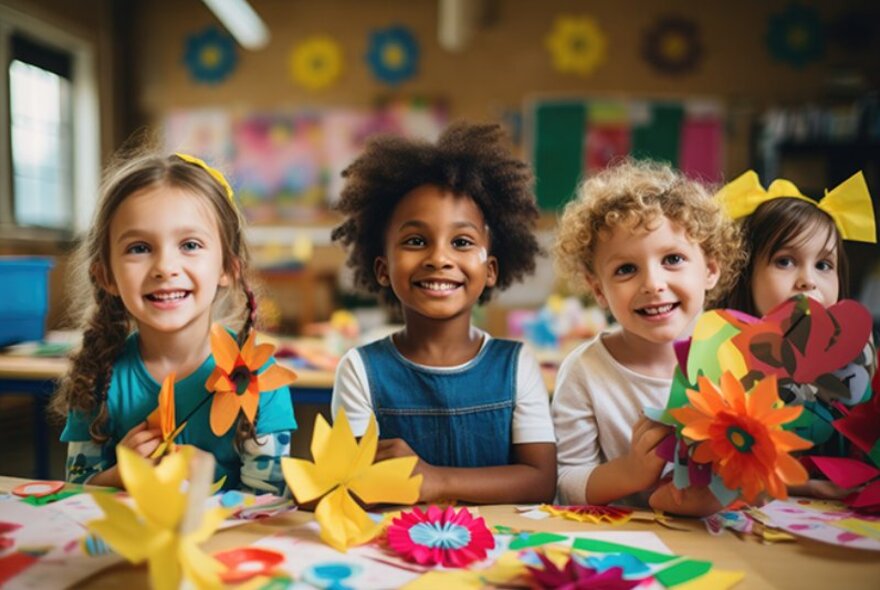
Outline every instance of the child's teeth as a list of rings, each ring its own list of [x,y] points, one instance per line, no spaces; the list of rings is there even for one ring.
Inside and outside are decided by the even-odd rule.
[[[649,315],[657,315],[661,314],[666,313],[672,309],[673,305],[671,304],[661,306],[657,307],[650,307],[644,308],[645,313]]]
[[[425,282],[424,286],[431,290],[449,290],[453,289],[457,286],[451,283],[429,282]]]

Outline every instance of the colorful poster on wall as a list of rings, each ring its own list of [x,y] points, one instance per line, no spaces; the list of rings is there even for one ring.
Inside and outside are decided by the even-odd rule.
[[[246,216],[251,222],[264,224],[285,221],[309,222],[324,218],[339,195],[343,184],[341,173],[362,151],[371,137],[382,133],[435,140],[447,125],[448,117],[445,102],[438,100],[414,99],[386,100],[371,109],[284,110],[232,112],[222,109],[178,110],[170,113],[164,121],[163,141],[166,151],[180,151],[205,159],[226,173]]]
[[[526,136],[537,180],[536,191],[540,207],[546,210],[560,209],[571,197],[583,176],[595,173],[627,155],[667,162],[693,178],[708,182],[719,182],[722,176],[724,135],[724,110],[718,101],[563,99],[536,101],[527,112]]]

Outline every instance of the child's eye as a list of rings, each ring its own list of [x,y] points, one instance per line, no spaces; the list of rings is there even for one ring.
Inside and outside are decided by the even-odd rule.
[[[404,246],[408,246],[419,247],[424,246],[426,242],[422,237],[418,236],[412,236],[405,239],[402,243]]]
[[[142,243],[137,243],[130,245],[126,248],[125,253],[128,254],[141,254],[149,252],[149,248],[146,244]]]
[[[456,248],[463,249],[474,245],[474,241],[470,239],[462,237],[458,237],[460,238],[456,238],[452,241],[452,245]]]
[[[786,269],[794,266],[795,262],[793,258],[789,256],[782,256],[775,258],[773,262],[776,267],[782,269]]]
[[[820,271],[834,271],[834,265],[831,261],[827,260],[823,260],[816,263],[816,269]]]
[[[627,263],[620,266],[615,269],[614,275],[618,276],[622,276],[632,274],[636,272],[636,266],[632,264]]]
[[[181,245],[181,249],[184,251],[195,251],[201,249],[202,245],[198,241],[194,240],[185,240]]]
[[[676,266],[681,264],[685,262],[685,257],[680,254],[671,254],[664,257],[663,264],[669,266]]]

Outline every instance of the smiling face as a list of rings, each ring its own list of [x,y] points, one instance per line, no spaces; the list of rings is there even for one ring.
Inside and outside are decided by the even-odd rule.
[[[668,343],[683,336],[695,317],[702,312],[706,292],[717,283],[719,275],[717,264],[713,261],[707,261],[700,246],[689,239],[684,230],[663,216],[651,230],[619,226],[598,240],[594,252],[595,275],[586,277],[598,302],[609,310],[627,334],[652,343]]]
[[[375,274],[381,286],[390,286],[402,306],[405,317],[415,314],[432,319],[448,319],[468,315],[485,288],[494,286],[497,279],[497,260],[489,254],[489,233],[482,212],[471,198],[454,194],[433,185],[423,185],[411,191],[396,206],[389,221],[385,236],[385,254],[375,260]]]
[[[210,205],[203,197],[183,189],[160,185],[139,191],[126,198],[113,214],[109,230],[109,276],[99,278],[107,291],[120,297],[141,332],[175,333],[193,326],[207,333],[210,323],[211,309],[218,287],[229,286],[230,277],[224,270],[222,245],[217,221]]]
[[[784,301],[795,295],[802,294],[812,297],[827,307],[837,302],[840,294],[840,285],[838,273],[838,251],[835,237],[832,232],[817,226],[811,231],[805,233],[807,237],[784,245],[777,251],[763,255],[755,263],[751,278],[752,294],[756,310],[762,316]]]

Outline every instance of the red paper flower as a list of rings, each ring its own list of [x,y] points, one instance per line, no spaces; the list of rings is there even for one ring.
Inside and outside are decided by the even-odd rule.
[[[807,479],[807,470],[788,452],[810,448],[813,444],[782,428],[782,424],[795,420],[803,410],[801,406],[778,407],[781,403],[777,393],[775,376],[771,376],[759,382],[748,396],[739,380],[728,371],[721,376],[721,391],[705,377],[698,377],[699,392],[688,389],[687,396],[691,405],[668,411],[684,425],[682,434],[698,442],[692,458],[699,463],[711,463],[727,488],[732,490],[741,489],[745,500],[751,503],[763,489],[776,498],[787,499],[786,485],[804,483]]]
[[[388,546],[407,560],[422,564],[438,564],[448,567],[462,568],[471,563],[486,558],[487,550],[494,548],[495,542],[482,517],[474,519],[466,507],[456,511],[452,506],[442,510],[433,504],[424,513],[417,507],[394,518],[386,533]]]
[[[622,568],[615,567],[599,572],[583,565],[573,558],[569,558],[563,569],[558,568],[547,556],[540,552],[536,554],[543,564],[543,568],[537,568],[530,566],[526,566],[532,577],[532,588],[552,590],[628,590],[639,585],[643,580],[624,580]]]

